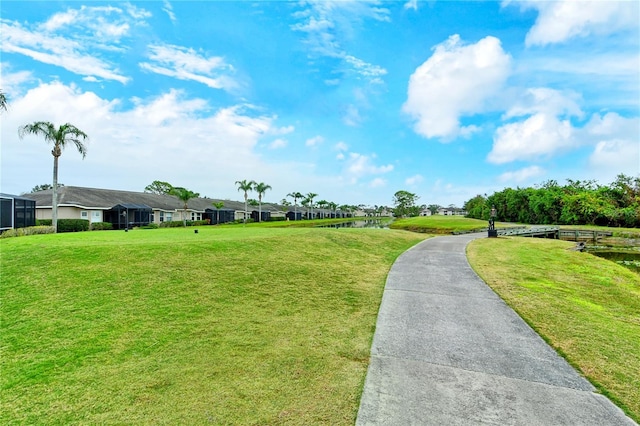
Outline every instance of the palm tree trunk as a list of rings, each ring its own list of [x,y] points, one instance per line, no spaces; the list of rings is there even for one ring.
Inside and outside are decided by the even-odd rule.
[[[59,157],[54,154],[53,178],[52,199],[52,225],[54,228],[54,233],[57,233],[57,215],[58,217],[57,210],[57,192],[58,170],[58,159]]]
[[[259,197],[259,215],[258,222],[261,222],[261,198],[262,198],[260,194]]]
[[[244,194],[245,202],[244,220],[244,224],[246,224],[247,220],[247,212],[248,214],[247,204],[248,196],[246,190],[245,192],[245,196]]]

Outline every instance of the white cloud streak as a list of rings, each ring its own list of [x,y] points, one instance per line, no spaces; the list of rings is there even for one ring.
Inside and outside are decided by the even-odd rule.
[[[543,175],[545,172],[545,170],[538,166],[533,165],[516,171],[506,172],[499,176],[498,179],[501,182],[513,182],[520,183],[525,182]]]

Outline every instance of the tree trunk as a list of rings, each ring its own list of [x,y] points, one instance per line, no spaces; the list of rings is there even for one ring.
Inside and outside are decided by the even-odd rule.
[[[59,155],[56,155],[55,147],[52,153],[54,157],[53,176],[52,201],[52,225],[54,228],[54,233],[57,233],[57,216],[58,218],[57,211],[57,192],[58,170],[58,161]]]

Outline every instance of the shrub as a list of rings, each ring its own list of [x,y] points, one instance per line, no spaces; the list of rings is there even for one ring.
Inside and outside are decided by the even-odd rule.
[[[33,227],[19,228],[15,229],[11,229],[7,230],[0,234],[0,238],[6,238],[13,237],[34,235],[43,234],[51,234],[55,232],[53,226],[35,226]]]
[[[91,223],[91,230],[112,230],[113,228],[113,224],[109,222],[93,222],[95,223]]]
[[[36,219],[36,226],[52,226],[52,219]]]
[[[154,223],[150,223],[146,225],[140,227],[140,229],[157,229],[159,228],[158,224]]]
[[[70,232],[89,231],[89,221],[84,219],[58,219],[58,233],[66,232]]]
[[[167,222],[165,221],[160,224],[161,229],[162,228],[166,228],[183,227],[184,225],[184,221],[175,221]],[[199,221],[186,221],[186,225],[189,226],[202,226],[210,224],[205,220],[201,220]]]

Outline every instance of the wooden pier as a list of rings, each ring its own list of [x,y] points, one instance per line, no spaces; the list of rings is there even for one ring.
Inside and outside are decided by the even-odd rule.
[[[599,238],[612,236],[612,231],[607,231],[584,229],[576,229],[562,228],[555,226],[534,226],[528,227],[505,228],[497,230],[499,236],[516,236],[542,238],[560,239],[565,241],[586,242],[598,242]]]

